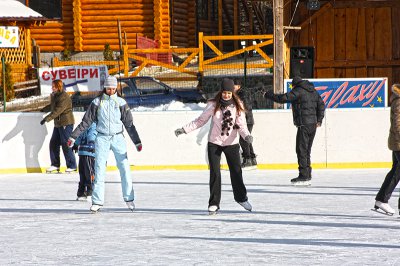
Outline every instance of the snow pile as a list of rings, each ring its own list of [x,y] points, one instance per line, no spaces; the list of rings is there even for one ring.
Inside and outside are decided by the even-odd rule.
[[[139,106],[141,107],[132,108],[132,110],[141,112],[144,111],[173,111],[184,110],[188,111],[193,110],[202,110],[206,107],[206,103],[185,103],[177,101],[172,101],[171,103],[158,106],[153,108]]]

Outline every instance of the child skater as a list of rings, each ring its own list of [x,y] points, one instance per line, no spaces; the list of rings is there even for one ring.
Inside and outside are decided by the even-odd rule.
[[[214,99],[208,101],[206,108],[198,118],[181,128],[175,130],[176,136],[193,131],[205,125],[211,117],[212,120],[208,140],[208,157],[210,166],[210,182],[209,180],[210,192],[209,205],[208,210],[210,214],[214,214],[220,209],[221,191],[221,180],[220,161],[222,152],[224,153],[229,167],[230,175],[233,191],[235,201],[248,211],[252,211],[252,206],[248,201],[246,188],[243,182],[241,164],[239,150],[239,133],[247,142],[251,143],[253,138],[247,128],[244,108],[240,100],[234,91],[234,84],[233,80],[225,78],[221,84],[221,89]]]
[[[80,179],[78,187],[77,196],[77,200],[91,201],[93,186],[92,188],[94,178],[95,148],[95,142],[97,134],[95,121],[92,125],[77,138],[74,145],[74,149],[78,150],[79,162],[78,166]]]

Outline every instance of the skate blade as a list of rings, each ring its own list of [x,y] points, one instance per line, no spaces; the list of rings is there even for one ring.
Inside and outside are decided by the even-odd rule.
[[[245,171],[252,170],[256,170],[257,168],[257,166],[250,166],[246,167],[243,167],[242,170]]]
[[[77,197],[77,199],[75,200],[80,201],[86,201],[84,202],[88,201],[87,197]]]
[[[210,216],[215,215],[219,212],[217,211],[209,211],[209,214]]]
[[[311,186],[311,182],[307,181],[303,182],[292,182],[290,183],[294,186],[305,187]]]
[[[54,170],[56,171],[46,171],[46,174],[61,174],[61,172],[59,171]]]
[[[387,216],[393,216],[394,214],[395,213],[391,213],[384,211],[378,207],[376,209],[375,207],[370,210]]]

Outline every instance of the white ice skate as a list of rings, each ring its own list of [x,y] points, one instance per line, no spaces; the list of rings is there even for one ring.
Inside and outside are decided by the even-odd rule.
[[[65,171],[65,173],[73,173],[77,171],[77,169],[67,168]]]
[[[381,201],[376,201],[373,209],[372,210],[377,212],[380,213],[391,216],[395,213],[394,209],[387,203],[379,202]]]
[[[92,213],[96,213],[99,212],[102,206],[103,205],[94,204],[93,203],[90,209],[90,210]]]
[[[252,210],[252,205],[247,201],[243,202],[238,202],[238,204],[239,204],[246,210],[251,212]]]
[[[50,167],[46,169],[46,173],[60,173],[60,168],[55,166],[50,166]]]
[[[219,209],[219,207],[215,205],[212,205],[208,207],[209,215],[213,215],[217,214],[217,213]]]
[[[75,200],[80,201],[87,201],[87,196],[83,195],[84,196],[77,196],[77,199]]]
[[[135,205],[133,201],[129,201],[125,202],[129,209],[130,210],[133,212],[135,209]]]

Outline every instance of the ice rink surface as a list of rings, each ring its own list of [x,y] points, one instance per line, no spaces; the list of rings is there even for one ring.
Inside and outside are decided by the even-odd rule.
[[[75,201],[79,174],[16,174],[0,175],[0,265],[342,265],[400,265],[400,219],[397,213],[392,217],[379,214],[370,210],[374,204],[374,199],[388,169],[351,169],[347,170],[314,170],[311,187],[293,187],[288,181],[298,173],[292,170],[262,170],[244,171],[244,179],[247,186],[249,200],[253,206],[253,212],[247,212],[233,200],[229,172],[223,171],[222,201],[220,213],[214,216],[208,216],[208,171],[140,171],[132,172],[136,198],[136,210],[133,214],[127,208],[122,198],[118,172],[107,172],[105,206],[99,214],[89,213],[90,203]],[[398,189],[395,190],[389,203],[397,212]]]

